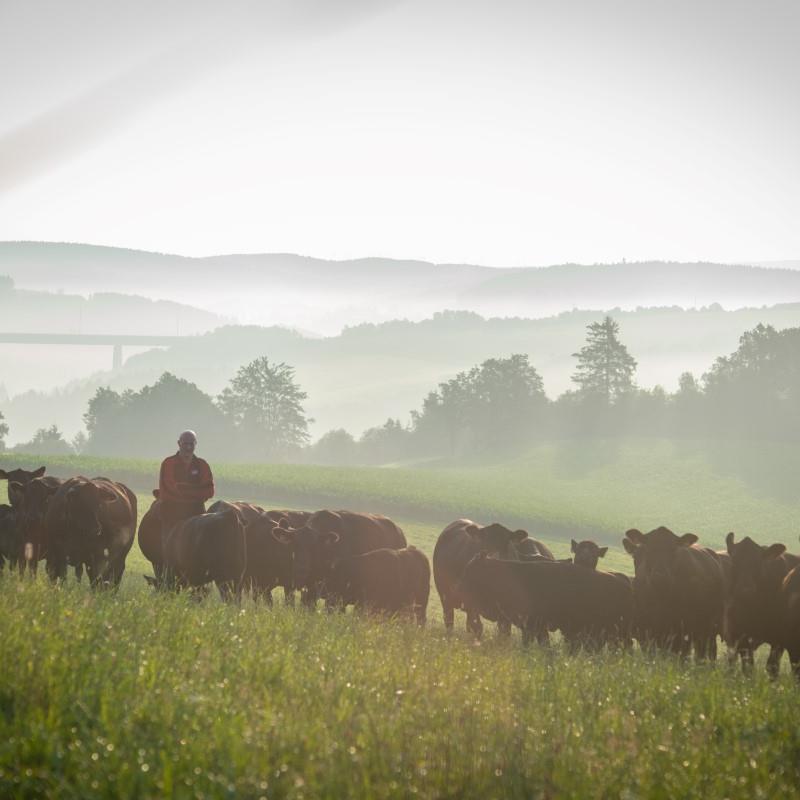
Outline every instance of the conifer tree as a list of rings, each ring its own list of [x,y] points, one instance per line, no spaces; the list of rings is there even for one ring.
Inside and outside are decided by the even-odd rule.
[[[572,353],[578,360],[577,368],[571,379],[579,386],[579,395],[600,399],[610,406],[635,388],[633,379],[637,363],[618,338],[619,326],[609,315],[601,322],[591,323],[587,328],[586,345],[577,353]]]

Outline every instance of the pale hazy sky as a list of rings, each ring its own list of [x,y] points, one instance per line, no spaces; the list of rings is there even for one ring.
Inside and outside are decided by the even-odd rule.
[[[608,0],[292,0],[215,2],[0,0],[0,239],[79,241],[197,255],[231,252],[295,252],[334,259],[372,255],[505,265],[657,259],[733,261],[800,258],[800,1]]]

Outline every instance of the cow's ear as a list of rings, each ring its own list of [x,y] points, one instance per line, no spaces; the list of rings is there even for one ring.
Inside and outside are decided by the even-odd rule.
[[[313,522],[312,526],[315,530],[330,531],[340,531],[342,524],[341,516],[337,513],[329,510],[322,510],[313,515]]]
[[[570,552],[575,553],[577,552],[577,542],[573,539],[571,539],[571,548]]]
[[[41,477],[45,474],[46,470],[46,466],[41,466],[36,470],[32,472],[31,477],[33,478],[37,478]]]
[[[0,480],[6,480],[10,479],[8,474],[5,470],[1,469],[0,470]]]
[[[679,545],[684,546],[690,546],[694,544],[698,541],[699,537],[695,534],[691,533],[687,533],[679,537]]]
[[[8,488],[8,496],[11,503],[13,505],[21,502],[24,496],[24,485],[15,481],[9,481]]]
[[[287,517],[281,516],[278,521],[276,527],[280,528],[284,530],[289,530],[290,526],[289,521]]]
[[[636,544],[627,537],[622,539],[622,543],[624,548],[630,555],[634,555],[638,549],[639,545]]]
[[[597,555],[598,553],[598,558],[603,558],[607,553],[608,547],[601,547],[603,548],[598,548]]]
[[[631,542],[636,545],[641,545],[644,541],[644,534],[640,530],[636,529],[629,529],[625,534],[625,538]]]
[[[328,546],[336,544],[340,539],[339,534],[334,531],[331,531],[321,535],[319,540],[323,545]]]
[[[471,523],[465,527],[465,531],[468,535],[472,536],[476,536],[479,534],[480,528],[477,524]]]
[[[524,530],[520,529],[515,531],[514,531],[511,537],[511,540],[518,543],[523,541],[528,538],[528,532]]]
[[[99,492],[100,499],[104,502],[109,503],[114,501],[118,499],[117,494],[111,490],[105,487],[100,487]]]
[[[772,559],[777,558],[783,554],[786,550],[785,544],[780,543],[775,543],[766,548],[764,552],[764,559]]]
[[[152,490],[152,495],[155,499],[159,499],[160,495],[160,489],[156,489],[158,488]]]
[[[735,537],[734,532],[729,532],[727,535],[725,540],[726,544],[727,551],[731,556],[733,553],[734,545],[734,541]]]

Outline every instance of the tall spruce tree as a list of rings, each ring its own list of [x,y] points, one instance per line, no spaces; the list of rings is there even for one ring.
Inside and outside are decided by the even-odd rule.
[[[619,326],[609,315],[602,322],[592,323],[587,326],[586,345],[577,353],[571,354],[579,360],[576,371],[571,380],[577,384],[581,395],[602,400],[607,404],[612,404],[635,388],[633,377],[638,364],[618,338]]]

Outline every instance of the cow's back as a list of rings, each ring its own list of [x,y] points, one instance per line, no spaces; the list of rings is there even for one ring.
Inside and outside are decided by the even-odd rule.
[[[407,542],[403,531],[390,519],[384,516],[364,513],[342,511],[337,512],[341,518],[341,529],[337,546],[337,556],[342,557],[356,555],[383,548],[387,548],[396,550],[407,547]]]

